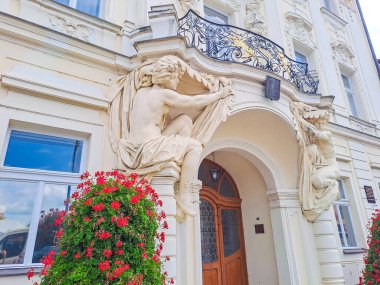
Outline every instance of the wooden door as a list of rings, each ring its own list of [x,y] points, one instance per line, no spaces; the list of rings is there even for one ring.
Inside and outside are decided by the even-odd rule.
[[[203,281],[203,285],[248,285],[247,276],[243,232],[241,213],[241,199],[239,198],[237,189],[230,175],[219,166],[207,160],[202,162],[199,173],[199,179],[201,179],[204,185],[201,191],[200,219],[201,223],[201,238]],[[208,170],[213,167],[218,167],[221,171],[221,178],[217,181],[212,181]]]

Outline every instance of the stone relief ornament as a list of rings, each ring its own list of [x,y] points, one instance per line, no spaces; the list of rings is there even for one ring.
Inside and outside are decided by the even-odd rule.
[[[227,7],[228,6],[236,12],[239,12],[241,9],[241,5],[240,1],[236,0],[227,0],[226,3]]]
[[[120,77],[111,89],[108,95],[110,101],[109,112],[110,121],[109,136],[113,151],[117,154],[117,167],[128,172],[135,172],[145,177],[149,180],[159,171],[171,162],[177,163],[181,168],[179,188],[176,198],[179,211],[178,216],[194,215],[193,207],[194,191],[193,185],[197,184],[198,169],[203,145],[208,142],[214,132],[221,122],[226,120],[231,108],[233,91],[232,83],[224,77],[215,77],[196,71],[178,57],[169,55],[156,59],[148,60],[128,74]]]
[[[66,34],[73,37],[80,39],[87,42],[91,41],[94,34],[94,30],[87,26],[82,24],[80,24],[65,18],[59,15],[53,15],[51,14],[49,18],[49,24],[52,29]]]
[[[355,57],[353,52],[349,46],[342,42],[333,42],[332,45],[333,54],[336,60],[341,64],[345,66],[354,71],[356,68],[355,69],[354,57]]]
[[[179,1],[175,1],[175,6],[177,10],[178,16],[180,18],[181,18],[186,15],[186,14],[190,9],[192,10],[199,15],[201,15],[201,7],[203,7],[203,0],[177,0]]]
[[[339,191],[337,179],[340,177],[339,172],[339,168],[336,159],[335,148],[331,133],[325,128],[329,118],[329,111],[310,106],[300,102],[292,102],[290,105],[297,137],[300,146],[299,167],[299,195],[303,213],[309,222],[313,222],[322,212],[330,207],[334,201],[339,198]]]
[[[301,43],[314,49],[316,46],[312,33],[313,26],[310,22],[301,16],[293,13],[288,13],[286,17],[288,21],[288,24],[287,31],[292,39],[295,39]],[[293,45],[293,43],[290,44]]]
[[[265,36],[267,35],[267,28],[264,15],[265,15],[264,10],[263,4],[263,0],[255,0],[248,3],[247,2],[246,8],[246,12],[245,25],[246,29],[247,29],[255,33]]]

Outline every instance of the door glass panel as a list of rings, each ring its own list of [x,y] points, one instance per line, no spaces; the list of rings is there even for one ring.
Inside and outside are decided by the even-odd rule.
[[[59,185],[47,184],[45,187],[44,192],[37,234],[33,255],[32,263],[39,263],[43,257],[47,255],[51,250],[57,250],[56,246],[55,235],[58,228],[55,224],[55,220],[56,220],[60,212],[66,209],[64,202],[70,195],[71,189],[75,186],[65,185]]]
[[[239,227],[238,214],[238,210],[234,209],[232,210],[222,209],[222,222],[223,240],[224,252],[224,256],[227,257],[231,255],[240,249]]]
[[[227,175],[224,175],[221,182],[220,187],[220,194],[226,197],[231,198],[237,198],[237,196],[234,190],[234,188],[231,182],[228,178]]]
[[[215,211],[213,207],[207,200],[201,199],[200,210],[201,237],[202,264],[214,262],[218,260],[217,247],[216,233],[215,216]]]
[[[210,176],[210,165],[206,163],[202,163],[200,166],[198,174],[198,179],[202,181],[202,185],[205,186],[206,186],[214,190],[218,189],[217,188],[217,182],[219,181],[213,181]]]
[[[31,221],[38,185],[37,183],[10,181],[4,181],[0,181],[0,264],[19,264],[23,263],[25,252],[25,247]]]

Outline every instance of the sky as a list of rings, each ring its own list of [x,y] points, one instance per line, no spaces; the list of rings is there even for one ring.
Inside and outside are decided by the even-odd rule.
[[[380,58],[380,4],[380,0],[359,0],[365,20],[370,36],[373,45],[377,58]]]

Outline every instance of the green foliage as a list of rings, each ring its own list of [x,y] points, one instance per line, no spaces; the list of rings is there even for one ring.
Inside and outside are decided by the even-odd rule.
[[[360,277],[360,285],[380,285],[380,210],[376,210],[371,219],[370,229],[369,227],[370,232],[367,241],[369,248],[367,256],[364,258],[365,268],[363,272],[363,277]]]

